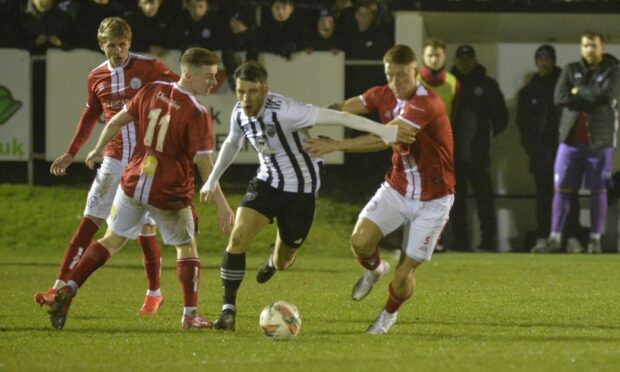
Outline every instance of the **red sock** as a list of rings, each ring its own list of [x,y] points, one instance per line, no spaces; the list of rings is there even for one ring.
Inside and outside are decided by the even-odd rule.
[[[160,289],[161,261],[161,252],[155,235],[144,236],[140,235],[138,238],[138,242],[143,251],[143,261],[148,284],[148,289],[154,291]]]
[[[196,307],[198,300],[198,288],[200,268],[200,259],[196,257],[197,258],[191,258],[179,259],[176,264],[177,276],[183,291],[183,301],[184,307]]]
[[[375,250],[375,251],[370,257],[366,258],[361,257],[357,256],[357,259],[364,268],[371,271],[377,268],[381,262],[381,260],[378,249]]]
[[[68,280],[73,280],[81,287],[88,277],[100,267],[104,265],[110,257],[109,251],[97,241],[95,241],[88,246],[79,263],[72,273],[69,276]]]
[[[389,313],[394,313],[398,311],[401,305],[411,297],[411,295],[405,298],[402,298],[397,295],[390,284],[389,287],[389,294],[387,302],[385,306],[385,310]]]
[[[98,231],[99,227],[94,221],[87,217],[83,217],[66,250],[57,275],[57,278],[66,282],[69,275],[76,267],[80,261],[81,257],[91,241],[96,232]]]

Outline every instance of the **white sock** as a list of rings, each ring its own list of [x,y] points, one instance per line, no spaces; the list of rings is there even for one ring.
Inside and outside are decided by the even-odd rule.
[[[224,304],[222,307],[222,311],[226,310],[230,310],[231,311],[236,312],[236,306],[231,304]]]
[[[183,315],[190,316],[192,316],[196,314],[197,307],[184,307],[183,310]]]
[[[600,240],[601,238],[601,234],[597,234],[591,233],[590,235],[590,239],[593,240]]]
[[[72,292],[74,296],[76,294],[79,287],[77,283],[75,281],[71,280],[68,280],[70,281],[66,284],[72,288]]]
[[[276,267],[275,266],[274,262],[273,261],[273,254],[271,254],[268,261],[268,266],[272,268]]]
[[[373,274],[378,275],[379,275],[383,274],[386,269],[386,266],[385,261],[382,260],[380,264],[373,270],[372,269]]]
[[[57,290],[67,285],[65,281],[58,279],[57,279],[54,284],[52,288]]]
[[[147,290],[146,295],[149,296],[161,296],[161,289],[159,288],[156,290]]]
[[[549,236],[549,240],[561,241],[561,233],[559,232],[551,232]]]

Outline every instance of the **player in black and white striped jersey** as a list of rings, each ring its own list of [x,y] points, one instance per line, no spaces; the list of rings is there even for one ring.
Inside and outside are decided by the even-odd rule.
[[[237,102],[231,114],[230,132],[220,151],[214,168],[209,178],[201,190],[201,199],[207,203],[217,186],[219,178],[233,161],[246,138],[258,153],[260,165],[256,175],[250,182],[246,193],[236,214],[235,224],[222,260],[221,275],[224,292],[222,312],[214,324],[215,329],[234,330],[237,292],[245,273],[245,253],[258,232],[268,224],[277,221],[278,231],[275,243],[266,261],[258,270],[257,281],[263,283],[270,279],[276,270],[285,270],[293,264],[298,249],[304,242],[312,224],[317,194],[320,186],[320,169],[321,159],[313,157],[302,148],[304,140],[309,137],[308,129],[316,124],[337,124],[379,135],[387,143],[413,143],[414,134],[410,126],[384,126],[359,116],[300,103],[286,97],[268,92],[267,73],[264,67],[255,62],[245,62],[235,71]]]

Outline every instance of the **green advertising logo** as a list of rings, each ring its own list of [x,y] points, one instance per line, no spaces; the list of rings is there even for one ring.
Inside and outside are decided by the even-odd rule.
[[[4,86],[0,85],[0,125],[5,123],[22,107],[22,102],[14,99],[9,89]]]

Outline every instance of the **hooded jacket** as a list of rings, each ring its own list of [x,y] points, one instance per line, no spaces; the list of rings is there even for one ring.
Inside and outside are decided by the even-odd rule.
[[[460,82],[460,95],[457,109],[452,122],[455,146],[455,163],[468,163],[481,168],[488,167],[490,163],[490,157],[491,139],[506,128],[508,121],[508,114],[503,95],[496,81],[486,75],[486,69],[478,64],[469,75],[463,75],[454,67],[450,70]]]
[[[589,142],[590,146],[595,149],[606,147],[615,147],[618,121],[617,100],[620,90],[620,78],[619,61],[611,55],[605,54],[599,67],[594,71],[590,71],[584,59],[565,66],[557,83],[554,94],[554,103],[562,108],[559,132],[559,142],[565,142],[575,124],[580,113],[583,112],[587,114]],[[570,94],[573,87],[579,88],[576,95]]]

